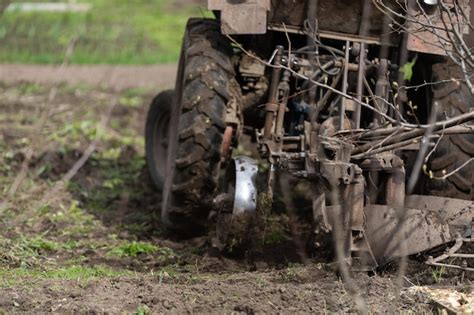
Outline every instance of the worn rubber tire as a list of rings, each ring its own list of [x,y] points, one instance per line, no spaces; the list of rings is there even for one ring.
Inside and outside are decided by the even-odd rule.
[[[452,136],[444,136],[440,142],[437,149],[431,158],[429,166],[435,177],[442,177],[445,173],[449,173],[455,170],[474,156],[474,135],[454,135]],[[433,101],[439,103],[438,120],[443,120],[447,117],[453,117],[470,111],[474,106],[474,98],[465,84],[453,82],[436,85],[433,90]],[[444,197],[474,200],[474,189],[473,185],[474,177],[474,163],[471,163],[459,171],[445,180],[428,179],[427,186],[428,192],[433,195]],[[442,80],[449,80],[453,78],[462,78],[459,68],[450,61],[433,65],[433,76],[434,82]]]
[[[233,49],[226,37],[221,34],[219,21],[204,19],[190,19],[187,25],[181,56],[181,67],[176,90],[181,107],[175,154],[171,184],[166,186],[163,201],[162,217],[169,230],[185,236],[198,234],[205,229],[220,172],[221,162],[221,148],[226,127],[226,112],[231,102],[240,102],[240,88],[235,78],[234,67],[232,61]]]
[[[168,155],[167,148],[169,124],[171,109],[173,104],[174,92],[173,90],[167,90],[162,92],[155,97],[150,105],[147,116],[145,131],[145,146],[147,165],[149,173],[156,187],[159,191],[163,190],[165,174],[167,167],[167,159]]]

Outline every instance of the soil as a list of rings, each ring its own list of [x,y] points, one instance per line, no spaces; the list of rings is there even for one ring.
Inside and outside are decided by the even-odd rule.
[[[291,276],[285,271],[238,272],[226,275],[211,275],[195,281],[186,281],[160,279],[159,275],[153,276],[139,276],[96,280],[80,286],[74,281],[38,281],[29,285],[34,288],[29,294],[18,288],[3,290],[0,305],[6,308],[15,303],[19,306],[14,311],[67,312],[120,313],[127,312],[134,313],[140,305],[146,305],[155,313],[208,313],[235,314],[279,313],[302,313],[351,312],[355,310],[350,295],[335,274],[319,269],[315,265],[293,269]],[[426,311],[430,309],[425,305],[419,305],[407,299],[396,301],[393,281],[389,278],[376,278],[361,277],[365,287],[361,294],[368,302],[371,312],[383,313],[396,310]]]
[[[160,197],[153,187],[145,167],[142,136],[147,106],[159,88],[154,92],[123,90],[125,86],[141,81],[138,74],[122,86],[97,88],[63,84],[58,86],[54,75],[50,74],[51,82],[42,84],[20,83],[10,79],[0,86],[0,312],[111,313],[215,313],[224,314],[356,312],[362,310],[365,302],[369,312],[380,313],[400,311],[429,312],[436,310],[435,306],[425,299],[408,294],[407,288],[416,285],[438,285],[463,290],[472,285],[473,275],[428,267],[423,263],[427,256],[410,257],[401,286],[397,285],[398,270],[395,263],[378,270],[375,274],[356,273],[352,275],[354,285],[345,284],[338,275],[334,263],[317,253],[309,258],[296,249],[301,248],[293,238],[288,217],[282,212],[269,219],[266,241],[259,248],[238,257],[223,256],[214,246],[213,233],[189,240],[179,240],[164,232],[159,220]],[[54,196],[47,207],[37,203],[71,168],[82,155],[95,134],[93,128],[107,110],[111,99],[119,99],[97,151],[64,189]],[[27,178],[12,198],[7,193],[27,157],[28,147],[35,149],[29,162]],[[56,273],[71,268],[106,268],[111,271],[95,271],[92,276]],[[124,254],[124,244],[138,244],[155,245],[153,252],[142,249],[135,254]],[[51,108],[52,112],[38,139],[35,127],[44,108]],[[23,70],[34,75],[37,67]],[[51,89],[57,89],[57,96],[51,99]],[[0,80],[5,78],[5,72],[0,71]],[[172,78],[163,84],[172,85]],[[73,70],[67,74],[76,78]],[[120,255],[112,255],[118,250],[122,251]]]
[[[170,88],[174,86],[174,82],[176,75],[176,65],[130,66],[109,66],[105,65],[87,66],[70,65],[62,68],[48,65],[20,65],[0,64],[0,81],[9,84],[17,84],[23,82],[31,82],[41,84],[56,84],[63,83],[75,85],[80,84],[84,84],[97,87],[103,86],[121,90],[133,88],[142,88],[155,89]]]

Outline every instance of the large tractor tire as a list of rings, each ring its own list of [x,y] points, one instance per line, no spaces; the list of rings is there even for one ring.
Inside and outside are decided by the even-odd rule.
[[[167,90],[157,95],[153,100],[148,111],[145,130],[145,143],[147,166],[151,177],[156,187],[160,192],[163,189],[164,179],[166,175],[168,152],[168,136],[171,108],[173,104],[174,92],[173,90]]]
[[[467,161],[474,157],[474,135],[460,135],[444,136],[440,142],[430,161],[430,169],[435,177],[439,178],[456,170]],[[434,86],[433,93],[434,102],[437,102],[438,110],[438,120],[444,120],[448,117],[453,117],[468,112],[474,108],[474,97],[464,83],[451,81],[453,82],[439,84]],[[474,162],[472,162],[445,180],[433,179],[429,179],[427,185],[429,193],[437,196],[470,200],[474,200]],[[463,78],[459,67],[450,61],[433,65],[433,82]]]
[[[199,233],[205,229],[220,172],[224,134],[229,139],[225,113],[236,103],[241,101],[241,90],[236,80],[232,61],[233,49],[227,38],[221,34],[219,21],[204,19],[190,19],[187,25],[180,61],[180,67],[176,87],[177,108],[175,109],[180,117],[171,137],[176,139],[170,146],[171,153],[169,157],[169,173],[163,194],[162,219],[170,231],[186,236]]]

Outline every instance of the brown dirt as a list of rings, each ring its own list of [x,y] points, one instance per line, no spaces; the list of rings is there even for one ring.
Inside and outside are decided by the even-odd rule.
[[[40,312],[83,312],[134,313],[140,305],[147,305],[153,313],[247,314],[276,313],[284,314],[297,313],[355,312],[355,308],[350,295],[343,285],[333,273],[322,270],[313,265],[286,271],[245,272],[222,275],[202,275],[192,279],[187,278],[179,279],[160,278],[159,274],[153,276],[141,275],[111,279],[103,279],[80,285],[75,281],[38,281],[25,286],[35,288],[29,293],[24,292],[24,287],[3,290],[0,300],[0,307],[17,311]],[[396,310],[425,311],[429,310],[428,306],[404,299],[396,301],[393,281],[389,278],[369,278],[361,275],[359,281],[365,285],[360,295],[367,299],[370,312],[383,313]],[[12,309],[13,304],[20,306]]]
[[[356,312],[355,297],[359,295],[373,313],[396,311],[431,312],[434,306],[407,294],[405,289],[413,285],[472,285],[472,275],[429,268],[421,262],[427,258],[423,256],[411,258],[402,289],[396,286],[397,269],[395,264],[389,265],[372,277],[362,274],[353,275],[360,290],[356,296],[338,277],[328,257],[317,256],[304,265],[296,243],[292,238],[285,215],[277,215],[269,221],[267,242],[257,250],[236,258],[223,257],[213,246],[212,235],[184,241],[177,240],[163,232],[159,219],[159,197],[153,189],[143,161],[143,144],[138,140],[142,137],[147,105],[155,93],[139,94],[141,104],[135,105],[129,91],[118,92],[110,89],[87,89],[66,85],[60,86],[58,96],[50,103],[46,102],[51,86],[24,84],[0,84],[0,311],[37,313],[48,312],[65,313],[76,312],[140,313],[145,305],[153,313],[227,313],[232,314]],[[68,187],[55,196],[48,208],[38,208],[36,203],[52,185],[66,173],[82,154],[90,141],[87,136],[90,121],[97,121],[117,92],[121,101],[112,114],[111,122],[97,152],[73,179]],[[44,143],[37,147],[30,163],[28,179],[13,200],[6,194],[25,157],[25,149],[34,137],[34,126],[42,106],[52,106],[54,113],[43,131]],[[71,266],[94,268],[104,266],[118,272],[127,272],[124,276],[98,274],[89,279],[53,276],[48,272]],[[143,241],[167,250],[124,257],[111,256],[109,252],[124,242]],[[44,247],[23,253],[24,243],[35,236],[62,244],[74,242],[75,246],[56,249]],[[11,201],[8,211],[2,212],[1,202]],[[50,137],[60,130],[57,137]]]
[[[57,84],[61,83],[74,84],[84,84],[99,87],[112,87],[115,89],[122,90],[132,88],[169,88],[173,87],[176,74],[176,65],[136,66],[108,66],[104,65],[90,66],[79,66],[73,65],[65,67],[61,70],[58,66],[40,65],[20,65],[0,64],[0,81],[9,84],[17,84],[23,82],[31,82],[41,84]]]

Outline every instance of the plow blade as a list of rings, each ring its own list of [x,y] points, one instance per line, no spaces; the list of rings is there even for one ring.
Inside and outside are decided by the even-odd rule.
[[[445,244],[456,241],[460,238],[467,238],[471,237],[474,212],[474,203],[470,201],[429,196],[422,196],[415,195],[406,197],[405,208],[398,208],[382,205],[367,205],[364,210],[366,219],[365,235],[377,264],[382,265],[395,258],[421,253]]]

